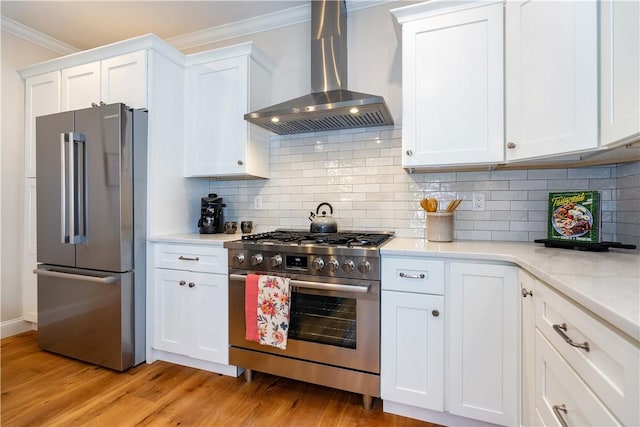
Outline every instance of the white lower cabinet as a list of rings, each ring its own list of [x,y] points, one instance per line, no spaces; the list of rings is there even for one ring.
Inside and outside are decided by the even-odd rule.
[[[519,287],[517,283],[517,266],[451,262],[450,267],[450,280],[448,292],[449,343],[449,381],[448,385],[449,411],[453,414],[502,425],[518,425],[518,393],[520,366],[520,354],[518,346],[520,333]]]
[[[227,311],[219,301],[228,301],[228,287],[226,275],[213,274],[174,270],[159,269],[156,273],[156,323],[155,348],[217,363],[228,363],[228,352]]]
[[[536,330],[535,355],[535,405],[542,425],[557,425],[563,421],[570,425],[617,425],[640,426],[640,347],[636,341],[614,329],[545,284],[537,281],[535,291],[535,324]]]
[[[517,267],[508,265],[454,262],[415,257],[399,257],[382,255],[381,344],[381,393],[385,411],[445,425],[482,425],[486,423],[509,425],[519,425],[520,329],[520,290],[517,279]]]
[[[549,426],[563,425],[576,426],[615,426],[620,424],[595,395],[544,337],[538,329],[536,333],[536,371],[535,398],[536,406],[542,425]]]
[[[381,399],[388,400],[439,411],[443,411],[444,375],[443,367],[444,343],[443,296],[390,291],[382,290],[381,326],[381,340],[384,349],[391,347],[396,351],[383,351],[381,358]]]
[[[154,251],[154,265],[152,289],[152,316],[153,320],[152,335],[153,359],[160,359],[230,375],[237,375],[237,368],[228,365],[228,294],[227,253],[225,249],[206,246],[186,245],[156,244]]]

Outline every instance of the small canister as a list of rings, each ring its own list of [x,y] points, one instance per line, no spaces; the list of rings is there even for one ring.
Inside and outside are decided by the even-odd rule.
[[[453,241],[453,234],[454,212],[427,212],[427,222],[426,226],[427,230],[427,240],[435,242],[449,242]]]

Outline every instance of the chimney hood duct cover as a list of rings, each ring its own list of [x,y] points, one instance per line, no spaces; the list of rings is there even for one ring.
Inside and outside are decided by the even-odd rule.
[[[244,115],[245,120],[281,135],[374,126],[393,125],[393,119],[382,97],[346,90],[347,78],[347,63],[346,8],[344,0],[312,0],[311,5],[311,93],[307,95],[249,113]]]

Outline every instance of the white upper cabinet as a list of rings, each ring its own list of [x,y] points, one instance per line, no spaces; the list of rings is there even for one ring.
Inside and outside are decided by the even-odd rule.
[[[25,79],[25,177],[36,177],[36,171],[35,154],[36,140],[35,117],[56,113],[60,111],[60,71],[53,71],[46,73],[31,77]]]
[[[68,68],[62,69],[62,110],[65,111],[91,107],[92,104],[121,102],[132,108],[142,108],[147,107],[147,71],[146,50],[134,52]]]
[[[501,2],[474,3],[442,9],[443,5],[452,5],[448,2],[428,2],[392,10],[402,27],[403,131],[402,146],[402,163],[405,168],[502,162],[504,157],[503,6]]]
[[[257,109],[268,106],[271,102],[271,78],[270,67],[252,43],[245,43],[190,56],[187,58],[186,101],[185,177],[252,177],[269,178],[269,132],[244,120],[244,114]]]
[[[604,146],[640,139],[640,1],[601,1],[600,6],[601,20],[600,53],[601,69],[600,143]]]
[[[144,108],[148,106],[147,99],[147,51],[143,50],[123,55],[106,59],[101,62],[101,99],[108,104],[116,102],[121,102],[132,108]]]
[[[555,1],[534,0],[530,1],[508,1],[505,6],[506,16],[506,159],[510,161],[535,158],[592,149],[598,147],[598,4],[594,1]]]

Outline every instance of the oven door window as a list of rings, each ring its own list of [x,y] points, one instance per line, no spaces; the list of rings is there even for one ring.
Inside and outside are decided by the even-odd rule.
[[[291,302],[289,338],[299,340],[331,345],[352,349],[356,349],[356,299],[317,295],[293,292]]]

